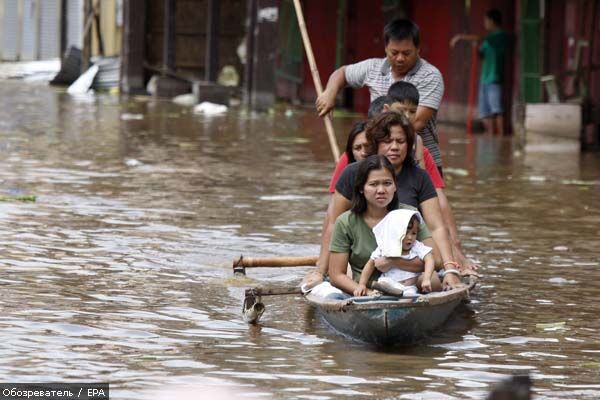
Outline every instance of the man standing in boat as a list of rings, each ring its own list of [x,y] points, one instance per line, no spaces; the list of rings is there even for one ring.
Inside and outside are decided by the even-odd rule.
[[[354,64],[343,66],[333,72],[328,81],[326,88],[316,101],[316,106],[320,116],[324,116],[334,108],[337,93],[347,85],[356,88],[367,86],[370,92],[370,100],[386,95],[391,85],[396,81],[403,80],[414,84],[419,92],[420,98],[414,123],[415,131],[419,133],[434,159],[438,168],[442,174],[442,164],[436,124],[436,116],[444,91],[444,85],[442,76],[438,69],[420,57],[420,35],[418,26],[412,21],[405,19],[397,19],[387,24],[384,28],[385,57],[368,59]]]

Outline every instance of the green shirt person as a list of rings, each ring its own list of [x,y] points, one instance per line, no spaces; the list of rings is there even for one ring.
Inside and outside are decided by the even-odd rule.
[[[500,134],[504,133],[502,89],[505,60],[509,42],[508,35],[501,29],[502,15],[498,9],[489,9],[484,19],[484,26],[488,34],[483,38],[473,34],[459,34],[454,36],[450,42],[450,46],[454,47],[460,40],[470,41],[475,44],[481,41],[479,48],[479,54],[482,59],[481,73],[479,84],[478,104],[479,114],[484,124],[487,134]]]

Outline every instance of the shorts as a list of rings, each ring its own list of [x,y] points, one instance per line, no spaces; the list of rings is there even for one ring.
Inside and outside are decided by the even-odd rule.
[[[498,83],[484,84],[480,83],[479,88],[478,109],[480,118],[486,118],[494,115],[503,113],[502,100],[502,85]]]

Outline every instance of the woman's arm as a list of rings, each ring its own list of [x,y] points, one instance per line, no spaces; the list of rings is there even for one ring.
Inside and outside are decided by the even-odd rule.
[[[332,195],[326,216],[326,221],[324,222],[321,240],[321,245],[318,263],[318,271],[324,275],[328,273],[329,255],[329,248],[335,222],[338,216],[350,208],[351,204],[352,203],[337,191]]]
[[[346,273],[347,266],[349,258],[349,253],[344,253],[330,252],[329,259],[329,275],[331,284],[347,293],[352,294],[358,286]]]
[[[433,238],[440,252],[445,269],[455,269],[456,265],[451,265],[454,263],[452,249],[447,228],[444,223],[441,213],[438,198],[434,197],[420,203],[420,208],[424,218],[431,232]],[[449,273],[444,276],[444,287],[454,288],[461,284],[460,279],[456,274]]]

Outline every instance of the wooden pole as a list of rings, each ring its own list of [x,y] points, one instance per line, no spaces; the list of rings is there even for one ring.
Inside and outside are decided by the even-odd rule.
[[[206,47],[205,56],[205,80],[213,83],[217,81],[219,64],[219,25],[221,12],[220,1],[222,0],[208,0],[207,5]]]
[[[307,31],[301,6],[300,0],[294,0],[294,4],[303,42],[316,90],[319,96],[322,94],[323,90],[318,70],[316,64],[309,37]],[[326,129],[330,145],[334,159],[334,163],[338,161],[340,156],[340,152],[337,144],[331,119],[328,114],[324,119]]]
[[[471,53],[469,83],[468,91],[467,112],[467,123],[466,130],[468,136],[472,135],[473,131],[474,105],[475,101],[475,94],[477,82],[477,76],[476,72],[477,66],[477,47],[476,42],[473,42],[471,46]]]
[[[254,268],[259,267],[286,267],[309,266],[315,266],[319,256],[280,257],[245,257],[241,256],[232,262],[234,267]]]
[[[163,69],[166,71],[175,71],[175,52],[176,30],[176,0],[164,0],[164,13],[163,44]]]

